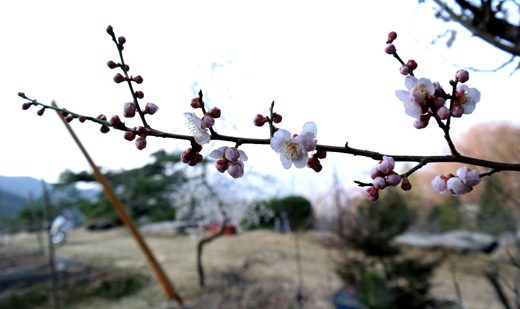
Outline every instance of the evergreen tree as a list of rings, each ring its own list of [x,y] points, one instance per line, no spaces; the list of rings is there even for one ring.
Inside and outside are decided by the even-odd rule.
[[[508,200],[499,177],[488,177],[484,183],[484,190],[480,197],[480,211],[477,220],[479,230],[485,232],[493,234],[498,234],[504,231],[512,231],[516,230],[515,219],[510,208],[508,206]]]

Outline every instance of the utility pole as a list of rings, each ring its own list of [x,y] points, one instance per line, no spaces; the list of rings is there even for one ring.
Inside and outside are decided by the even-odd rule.
[[[57,281],[55,265],[54,248],[51,239],[52,235],[51,235],[49,227],[45,226],[47,231],[49,260],[49,266],[50,288],[50,293],[51,295],[50,300],[51,304],[51,308],[55,309],[59,309],[59,302],[57,292]],[[47,222],[52,222],[52,215],[50,209],[50,204],[48,192],[44,181],[42,178],[41,182],[42,186],[45,217]]]

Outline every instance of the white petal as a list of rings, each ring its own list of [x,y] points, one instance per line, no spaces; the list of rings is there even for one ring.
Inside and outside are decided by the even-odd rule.
[[[476,106],[477,105],[466,104],[462,104],[464,105],[460,105],[462,106],[464,111],[463,113],[466,114],[470,114],[475,110]]]
[[[218,160],[222,158],[223,153],[224,152],[219,149],[221,148],[214,150],[207,155],[211,158],[216,159]]]
[[[430,79],[426,78],[420,78],[418,82],[418,84],[423,85],[426,89],[427,95],[432,95],[435,93],[435,89],[433,85],[433,84]]]
[[[409,75],[405,77],[405,86],[408,90],[412,90],[414,87],[414,86],[418,84],[418,79],[413,76]]]
[[[404,103],[406,103],[409,99],[410,93],[408,91],[404,90],[397,90],[395,93],[397,98]]]
[[[211,139],[210,135],[204,130],[201,130],[197,132],[194,137],[196,142],[200,145],[203,145],[209,143]]]
[[[447,187],[451,194],[455,196],[462,195],[471,191],[472,191],[472,187],[469,187],[464,184],[460,179],[456,177],[451,177],[447,182]]]
[[[303,131],[305,131],[312,132],[314,135],[314,139],[317,135],[317,127],[315,123],[311,122],[306,122],[303,127]]]
[[[275,150],[278,154],[282,144],[287,142],[291,137],[291,135],[289,131],[283,129],[279,129],[278,131],[274,133],[273,138],[271,138],[270,144],[273,150]]]
[[[416,119],[420,117],[422,114],[422,110],[421,106],[410,101],[404,104],[405,109],[405,113],[410,116]]]
[[[239,149],[240,157],[239,155],[239,160],[243,161],[247,161],[248,159],[248,158],[244,151],[240,150]]]
[[[302,168],[306,166],[308,162],[309,158],[308,154],[306,151],[302,151],[296,160],[294,161],[293,162],[296,168]]]
[[[280,159],[282,163],[282,166],[286,169],[287,169],[291,168],[292,164],[292,161],[286,158],[282,155],[280,155]]]

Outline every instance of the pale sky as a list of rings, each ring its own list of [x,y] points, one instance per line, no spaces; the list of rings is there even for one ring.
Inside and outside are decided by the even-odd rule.
[[[117,35],[127,37],[124,53],[131,74],[144,76],[144,83],[133,88],[145,92],[143,103],[152,102],[160,107],[159,113],[146,118],[153,128],[172,133],[189,134],[182,113],[194,111],[189,105],[194,84],[206,94],[211,107],[217,106],[222,110],[225,121],[217,120],[214,129],[223,134],[247,137],[268,138],[268,127],[258,128],[252,125],[252,117],[258,113],[267,114],[271,101],[276,101],[275,110],[284,117],[280,127],[297,134],[306,121],[317,123],[319,144],[343,146],[347,140],[352,147],[399,155],[409,154],[418,155],[447,154],[442,132],[434,123],[424,130],[413,129],[413,119],[404,114],[402,103],[395,97],[395,90],[404,89],[404,76],[400,75],[398,62],[383,51],[388,31],[397,31],[396,48],[403,60],[414,59],[418,64],[416,76],[439,81],[446,89],[458,68],[468,66],[484,69],[494,68],[509,59],[508,55],[475,38],[457,24],[434,20],[431,2],[418,6],[416,0],[403,1],[371,1],[369,7],[362,1],[330,1],[317,3],[309,1],[262,1],[251,4],[240,1],[143,2],[139,1],[92,1],[80,3],[68,1],[21,1],[3,2],[0,6],[0,73],[1,122],[4,129],[1,157],[0,176],[31,176],[55,183],[60,172],[68,168],[76,172],[91,169],[55,113],[49,110],[41,117],[36,115],[36,106],[24,112],[20,106],[26,101],[16,95],[20,90],[44,103],[56,100],[59,106],[89,116],[122,114],[123,104],[132,100],[126,84],[114,84],[112,78],[118,71],[106,67],[107,60],[119,61],[116,48],[105,30],[110,23]],[[334,164],[343,183],[350,184],[355,180],[369,181],[368,171],[377,163],[369,159],[337,154],[322,161],[323,171],[317,174],[309,168],[284,170],[274,150],[265,145],[245,145],[240,148],[247,153],[246,172],[253,170],[283,178],[297,192],[317,193],[331,184]],[[123,139],[123,132],[114,130],[102,135],[97,124],[74,120],[71,125],[97,165],[112,169],[131,168],[144,165],[154,151],[164,148],[168,151],[189,148],[189,142],[148,137],[148,147],[140,152],[133,143]],[[510,66],[497,73],[470,73],[469,86],[481,90],[482,98],[474,113],[452,121],[453,135],[457,136],[470,126],[487,120],[505,120],[517,123],[520,110],[516,90],[519,84],[520,72],[508,77],[514,66]],[[443,37],[433,46],[430,42],[449,28],[458,30],[457,39],[452,48],[447,49]],[[128,126],[140,126],[139,117],[125,120]],[[202,151],[231,144],[217,141]]]

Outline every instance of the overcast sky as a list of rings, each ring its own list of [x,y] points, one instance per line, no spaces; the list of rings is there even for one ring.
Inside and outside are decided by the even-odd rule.
[[[81,3],[68,1],[20,1],[2,2],[0,12],[0,97],[2,109],[0,119],[3,129],[0,176],[31,176],[55,183],[60,172],[67,168],[77,172],[91,169],[55,113],[49,110],[41,117],[36,115],[37,107],[22,111],[23,100],[16,95],[20,90],[44,103],[56,100],[59,106],[89,116],[122,114],[123,104],[132,100],[126,84],[115,84],[112,79],[117,70],[111,70],[105,65],[108,60],[119,62],[117,50],[105,30],[110,23],[117,36],[126,36],[124,55],[132,75],[141,75],[145,82],[134,89],[145,92],[143,103],[152,102],[159,106],[159,112],[147,118],[153,128],[173,133],[188,134],[182,113],[194,111],[189,105],[195,89],[202,89],[211,107],[219,106],[225,119],[217,121],[215,128],[219,133],[247,137],[268,138],[268,127],[258,128],[252,125],[252,117],[258,113],[267,114],[271,101],[275,100],[275,110],[284,117],[280,127],[297,134],[306,121],[316,122],[318,130],[318,143],[340,146],[348,141],[350,146],[389,154],[410,155],[447,154],[442,131],[433,124],[423,130],[413,129],[413,119],[404,114],[402,103],[395,97],[395,90],[404,88],[404,77],[398,73],[399,63],[383,51],[387,34],[391,30],[398,32],[396,47],[403,60],[414,59],[418,62],[417,77],[427,77],[446,86],[459,67],[470,66],[489,70],[508,60],[509,56],[475,38],[457,24],[447,24],[433,18],[432,3],[417,5],[417,0],[411,1],[371,1],[368,7],[364,1],[331,1],[318,3],[309,1],[263,1],[252,4],[241,1],[195,1],[185,2],[149,1],[90,1]],[[377,162],[347,155],[332,155],[322,161],[323,171],[317,174],[309,168],[284,170],[278,157],[269,146],[245,145],[240,148],[247,152],[246,172],[253,170],[283,178],[297,192],[317,192],[331,185],[334,165],[342,182],[350,184],[355,180],[369,181],[368,172]],[[111,169],[132,168],[149,162],[149,155],[158,149],[183,150],[189,147],[189,142],[169,139],[148,138],[148,147],[140,152],[132,142],[124,141],[122,131],[112,130],[107,134],[101,134],[96,124],[74,120],[71,125],[97,164]],[[455,137],[475,123],[491,120],[518,121],[519,107],[517,94],[520,72],[508,77],[514,67],[510,66],[497,73],[471,73],[468,85],[481,91],[483,97],[473,114],[454,121],[452,126]],[[440,38],[435,45],[430,43],[449,28],[457,30],[457,39],[450,50],[445,45],[447,38]],[[203,153],[216,147],[233,144],[217,142],[204,147]],[[128,127],[141,125],[137,117],[125,120]]]

